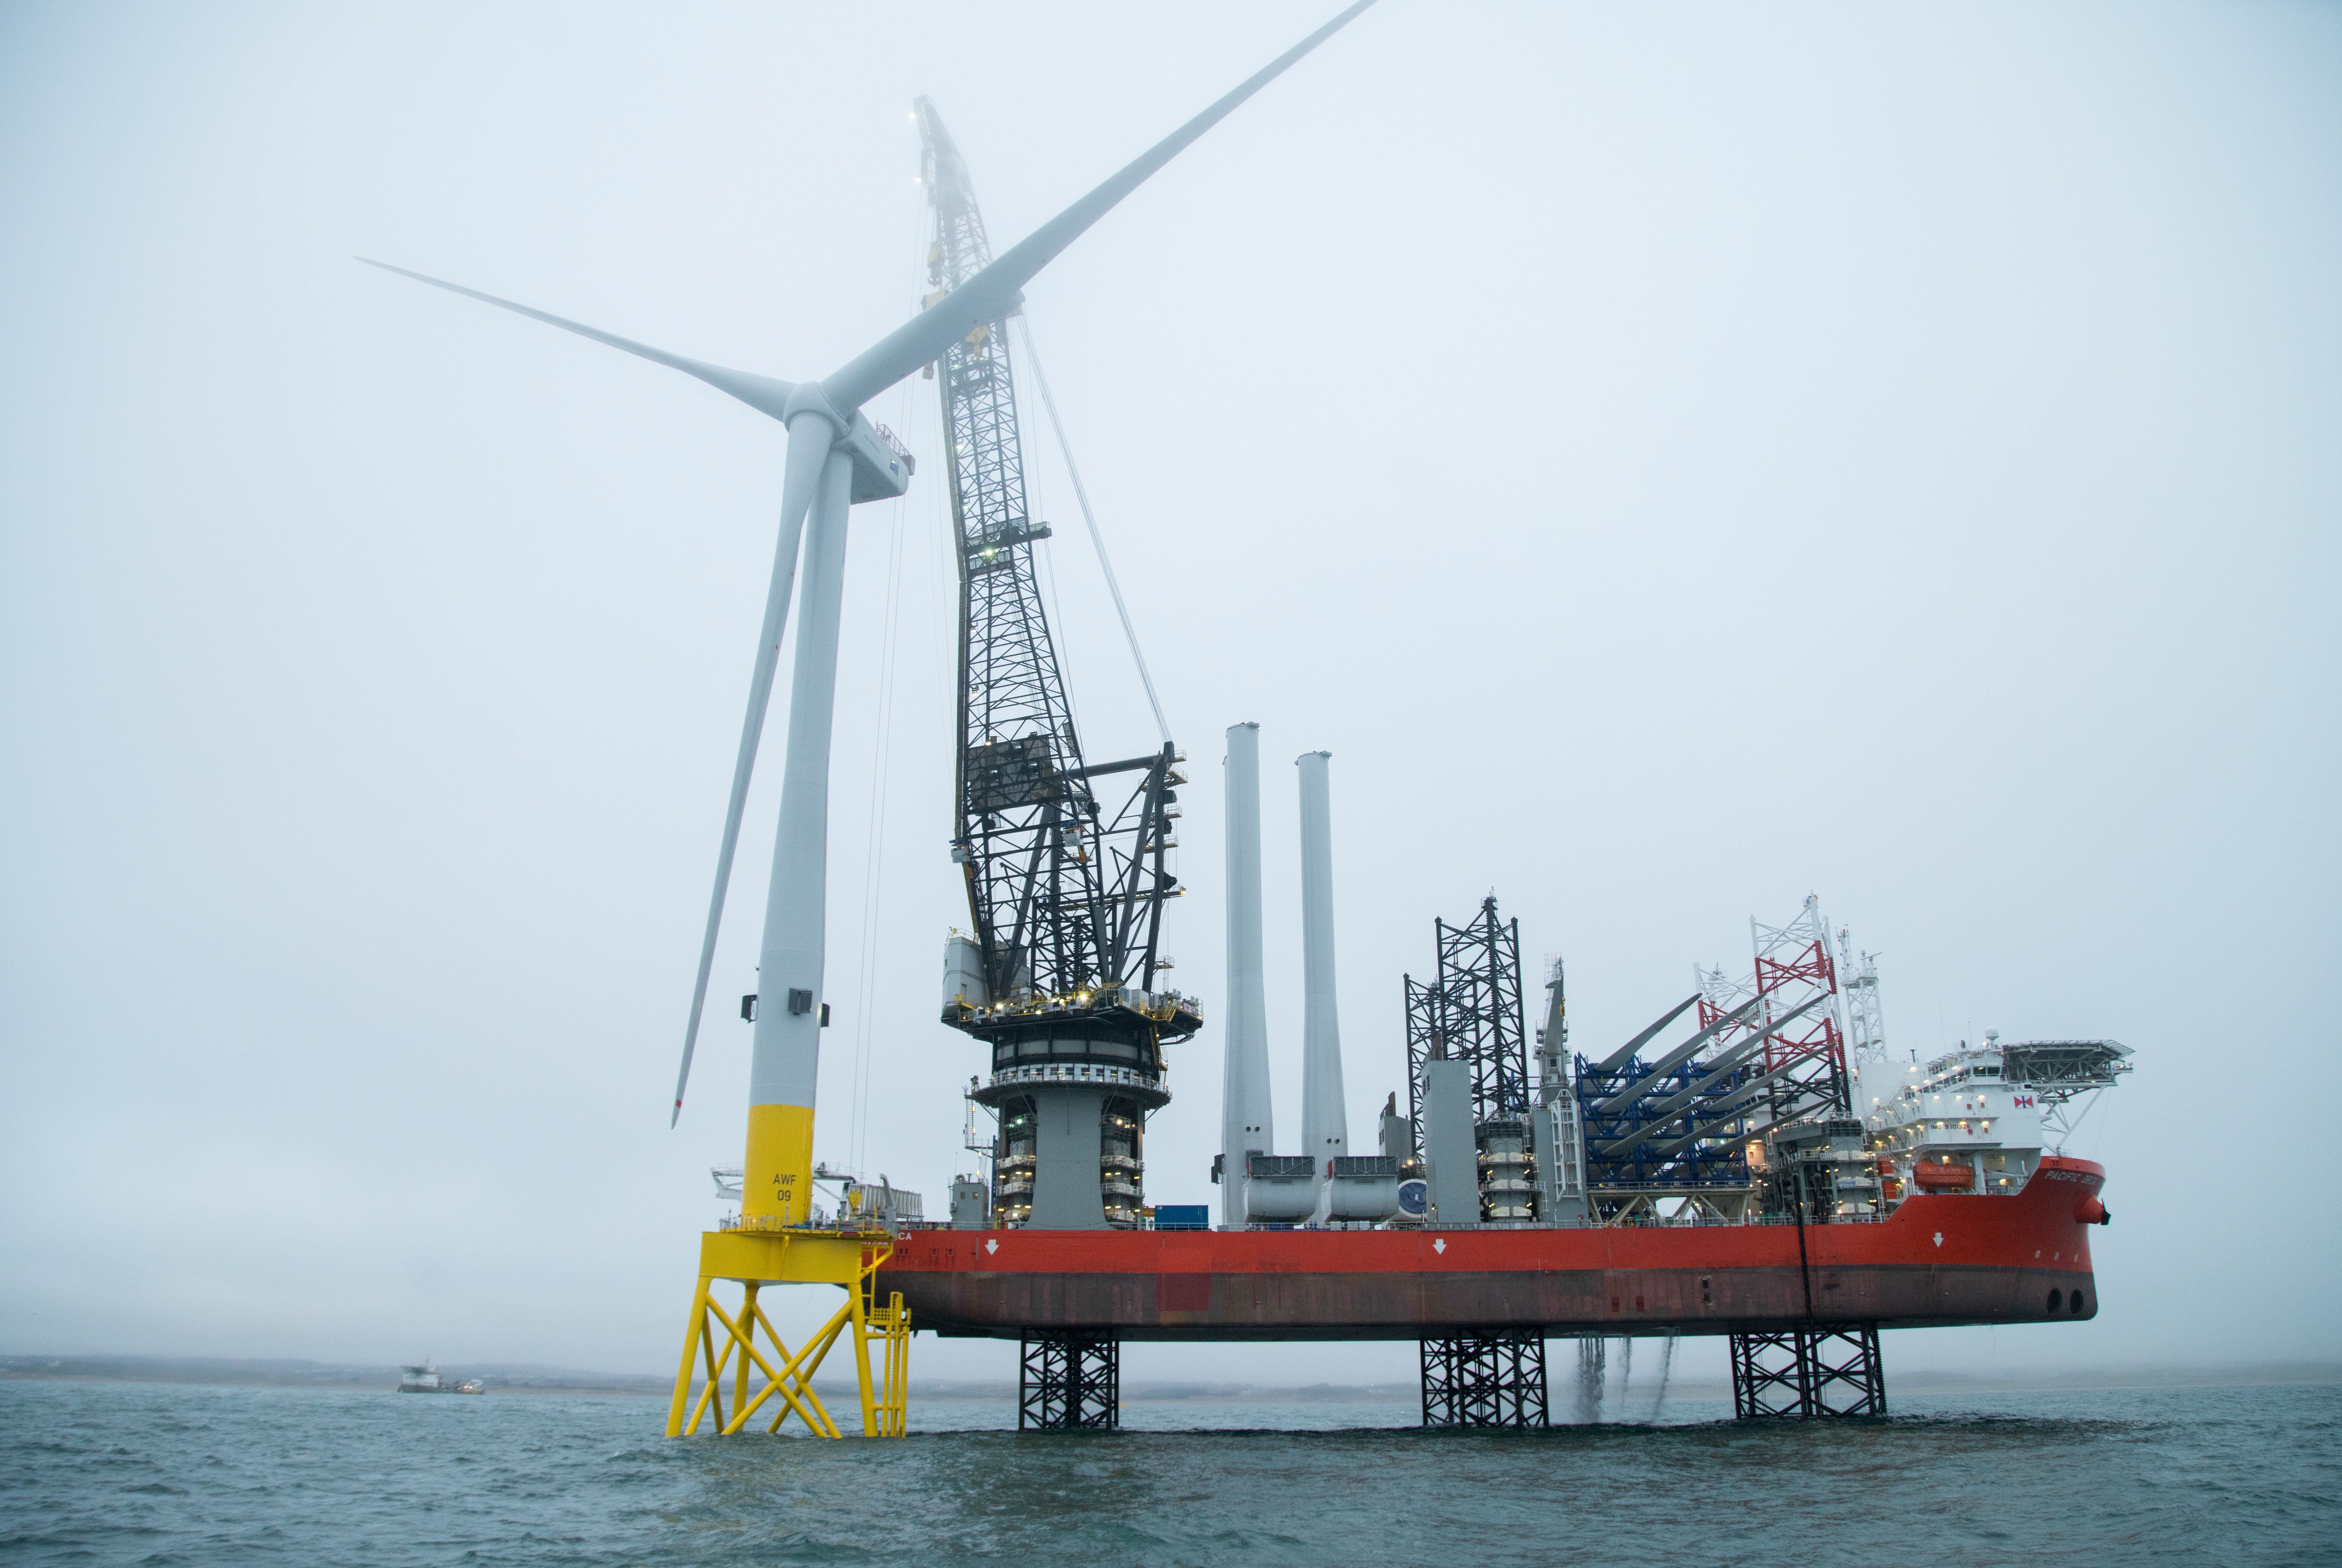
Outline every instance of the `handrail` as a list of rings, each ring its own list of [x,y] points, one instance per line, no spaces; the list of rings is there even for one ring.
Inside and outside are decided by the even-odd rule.
[[[718,1231],[726,1232],[828,1239],[891,1239],[891,1233],[881,1224],[869,1224],[849,1227],[833,1223],[787,1221],[774,1215],[729,1213],[719,1218]]]

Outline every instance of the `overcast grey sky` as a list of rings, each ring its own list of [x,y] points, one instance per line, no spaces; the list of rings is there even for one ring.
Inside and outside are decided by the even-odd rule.
[[[1342,1006],[1353,1134],[1401,1079],[1399,975],[1493,889],[1529,955],[1566,954],[1578,1045],[1613,1045],[1811,893],[1881,961],[1889,1042],[1923,1058],[1967,1035],[2119,1037],[2138,1063],[2073,1146],[2111,1167],[2093,1324],[1892,1335],[1889,1366],[1978,1369],[2342,1356],[2325,1094],[2337,941],[2337,501],[2342,486],[2342,10],[2306,5],[1475,6],[1386,0],[1149,184],[1028,289],[1031,319],[1189,769],[1175,978],[1218,1004],[1221,730],[1262,723],[1276,1088],[1289,1131],[1299,1110],[1295,754],[1332,751]],[[1011,241],[1316,24],[1333,2],[1173,6],[7,6],[0,38],[0,1349],[671,1365],[716,1164],[738,1162],[747,1032],[718,1009],[679,1132],[665,1115],[779,497],[780,428],[693,381],[351,262],[373,254],[697,356],[791,378],[825,373],[907,315],[925,284],[913,95],[932,94],[969,158],[996,241]],[[817,1152],[943,1199],[976,1050],[934,1021],[941,939],[966,913],[949,860],[953,584],[930,382],[873,404],[924,459],[910,498],[856,512],[834,782],[830,995]],[[1057,460],[1037,473],[1074,700],[1094,752],[1144,750],[1153,734]],[[1218,1122],[1217,1028],[1173,1053],[1175,1099],[1150,1134],[1150,1195],[1203,1203]],[[1132,1376],[1411,1377],[1404,1346],[1133,1351]],[[779,769],[761,774],[715,992],[748,991]],[[1008,1347],[921,1340],[916,1374],[1011,1377]]]

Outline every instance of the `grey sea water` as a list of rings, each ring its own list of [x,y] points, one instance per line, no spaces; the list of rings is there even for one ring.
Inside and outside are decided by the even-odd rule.
[[[915,1435],[896,1443],[780,1437],[673,1442],[659,1435],[663,1403],[626,1397],[420,1398],[342,1391],[21,1382],[0,1383],[0,1561],[13,1563],[286,1564],[963,1563],[1206,1564],[1846,1563],[2342,1563],[2342,1387],[2187,1389],[1898,1397],[1890,1419],[1851,1423],[1736,1425],[1714,1403],[1669,1403],[1666,1423],[1563,1427],[1537,1434],[1422,1433],[1406,1403],[1132,1403],[1121,1433],[1016,1435],[1006,1404],[942,1401],[914,1406]]]

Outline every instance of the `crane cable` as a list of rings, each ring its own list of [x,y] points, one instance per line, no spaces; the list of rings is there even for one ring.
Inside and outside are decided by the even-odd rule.
[[[1162,739],[1167,744],[1171,740],[1169,729],[1131,619],[1056,408],[1026,318],[1020,313],[1010,319],[1021,336],[1023,351],[1034,372],[1036,384],[1066,468],[1106,584]]]

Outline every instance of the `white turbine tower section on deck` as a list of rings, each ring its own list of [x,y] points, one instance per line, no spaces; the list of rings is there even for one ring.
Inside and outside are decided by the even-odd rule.
[[[1331,1175],[1330,1161],[1346,1156],[1346,1123],[1336,987],[1336,962],[1330,833],[1329,752],[1307,752],[1296,760],[1299,786],[1305,1003],[1303,1118],[1304,1146],[1321,1178]]]
[[[1247,1154],[1275,1153],[1263,971],[1258,724],[1243,722],[1227,729],[1225,767],[1226,814],[1226,981],[1222,1145],[1223,1223],[1235,1229],[1246,1224],[1246,1165]]]

